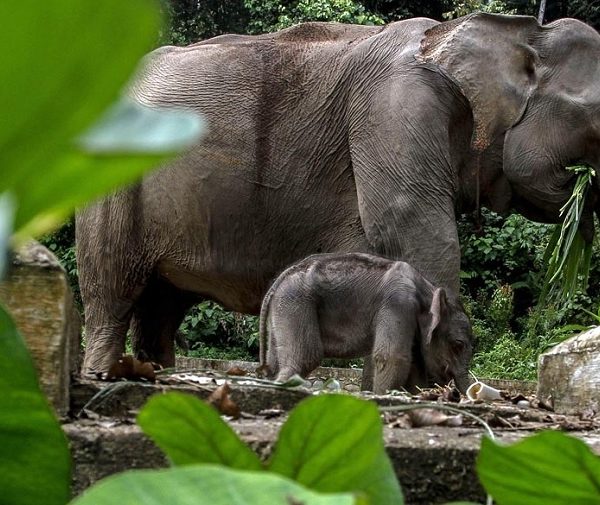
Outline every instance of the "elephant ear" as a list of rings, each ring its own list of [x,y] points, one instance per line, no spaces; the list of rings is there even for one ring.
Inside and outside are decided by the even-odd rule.
[[[442,329],[446,322],[448,315],[448,305],[446,293],[443,288],[436,288],[433,293],[430,307],[428,312],[426,312],[419,317],[419,324],[421,333],[425,346],[429,346],[435,333]]]
[[[525,16],[508,16],[477,13],[456,20],[440,24],[426,31],[419,53],[415,56],[418,61],[435,64],[443,69],[455,80],[470,103],[473,111],[474,127],[472,146],[476,151],[482,152],[500,135],[520,120],[525,110],[529,98],[537,86],[536,67],[540,58],[528,42],[540,27],[534,18]]]

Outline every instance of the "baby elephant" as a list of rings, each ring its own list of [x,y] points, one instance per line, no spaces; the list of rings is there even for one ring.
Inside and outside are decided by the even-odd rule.
[[[470,384],[468,368],[472,353],[472,335],[470,323],[457,297],[432,284],[407,263],[362,253],[334,254],[313,255],[287,268],[275,281],[263,300],[260,318],[260,365],[279,381],[285,381],[296,373],[305,376],[319,365],[323,357],[340,358],[354,358],[373,355],[373,391],[377,393],[408,386],[411,369],[425,371],[427,382],[445,384],[452,378],[463,393]],[[267,334],[269,338],[268,355],[266,348]]]

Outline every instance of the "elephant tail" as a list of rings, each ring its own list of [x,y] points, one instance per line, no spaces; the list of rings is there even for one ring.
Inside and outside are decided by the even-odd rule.
[[[280,274],[271,285],[264,297],[261,305],[259,325],[259,368],[266,370],[267,340],[268,340],[267,329],[267,320],[268,320],[271,301],[273,294],[286,276],[291,267]]]
[[[269,289],[263,299],[260,312],[259,327],[259,368],[263,370],[266,366],[267,338],[267,329],[266,329],[270,303],[274,289],[274,285],[277,284],[278,278],[275,282]]]

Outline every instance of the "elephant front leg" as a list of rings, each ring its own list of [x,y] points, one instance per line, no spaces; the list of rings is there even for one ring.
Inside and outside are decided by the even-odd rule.
[[[390,75],[389,80],[381,82],[376,89],[365,88],[353,99],[350,112],[350,148],[361,222],[368,242],[373,252],[394,259],[403,260],[411,264],[432,282],[459,293],[460,251],[456,226],[455,209],[458,187],[457,157],[452,154],[459,146],[450,145],[448,128],[456,112],[429,87],[423,84],[438,77],[426,71],[424,76],[416,72]],[[467,146],[471,135],[469,130],[465,135]]]
[[[416,322],[409,311],[405,309],[402,313],[396,310],[384,309],[379,313],[376,319],[375,334],[372,356],[373,384],[373,392],[377,394],[383,394],[388,390],[404,388],[407,384],[412,364],[412,346],[416,330]]]

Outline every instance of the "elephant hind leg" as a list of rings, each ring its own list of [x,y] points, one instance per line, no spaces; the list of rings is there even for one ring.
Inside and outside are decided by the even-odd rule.
[[[125,338],[129,324],[130,312],[120,318],[108,316],[109,312],[107,308],[98,306],[102,303],[90,303],[86,306],[85,329],[85,354],[81,372],[83,376],[95,376],[108,371],[111,365],[117,361],[123,354],[125,350]],[[102,319],[102,315],[107,316]]]
[[[272,309],[267,364],[271,365],[275,362],[277,370],[277,380],[284,381],[297,374],[304,377],[313,370],[318,367],[323,357],[323,347],[316,308],[311,300],[290,300],[284,301],[280,304],[277,300],[273,300],[272,307],[286,307],[286,310]]]
[[[167,367],[175,366],[175,335],[187,311],[195,302],[199,301],[197,295],[182,291],[166,281],[155,277],[148,284],[140,297],[135,304],[131,321],[131,334],[133,353],[138,358],[155,362]]]

